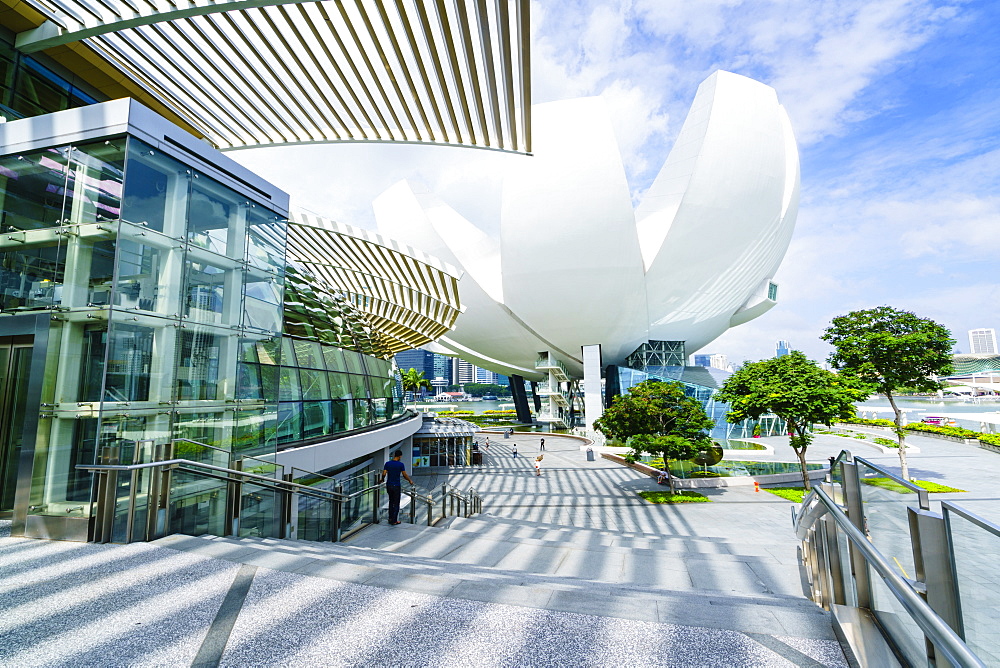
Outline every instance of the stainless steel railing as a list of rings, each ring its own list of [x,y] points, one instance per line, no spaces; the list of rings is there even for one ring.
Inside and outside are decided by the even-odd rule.
[[[373,523],[378,523],[383,510],[384,486],[378,482],[351,493],[293,482],[293,477],[328,486],[338,481],[302,470],[284,473],[284,468],[267,460],[239,459],[230,467],[176,456],[165,459],[165,454],[175,451],[175,443],[144,449],[142,457],[123,455],[118,446],[104,447],[97,464],[76,467],[96,474],[91,541],[124,543],[152,540],[173,533],[187,533],[241,536],[249,535],[312,540],[337,541]],[[402,491],[409,499],[409,521],[416,524],[419,507],[426,508],[426,522],[429,527],[448,515],[482,512],[482,500],[473,491],[466,495],[453,489],[442,490],[442,502],[438,504],[432,492],[411,487]],[[207,449],[193,448],[191,454],[207,453],[213,461],[226,451],[192,441],[185,441]],[[244,465],[260,469],[276,467],[270,475],[244,470]],[[123,459],[153,459],[123,464]]]
[[[942,503],[944,515],[931,512],[926,491],[863,459],[844,451],[836,460],[827,483],[815,487],[792,517],[797,535],[802,541],[802,559],[814,601],[838,615],[844,610],[859,609],[876,621],[872,626],[886,638],[886,645],[903,665],[957,666],[977,668],[995,664],[998,650],[992,629],[972,639],[963,623],[962,590],[957,580],[955,543],[948,522],[949,514],[971,520],[970,527],[985,528],[1000,546],[1000,528],[948,502]],[[864,655],[856,658],[865,666]],[[987,618],[985,609],[978,618]]]

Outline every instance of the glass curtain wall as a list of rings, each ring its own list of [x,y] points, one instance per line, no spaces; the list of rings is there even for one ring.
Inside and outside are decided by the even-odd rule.
[[[188,438],[226,449],[237,447],[249,454],[275,452],[278,397],[237,402],[237,363],[244,348],[280,342],[282,316],[280,296],[284,278],[284,219],[212,178],[132,138],[124,136],[89,144],[52,148],[0,158],[0,228],[6,233],[0,245],[0,312],[9,316],[40,309],[53,310],[43,393],[43,419],[35,446],[31,514],[79,516],[89,513],[90,477],[75,470],[77,464],[93,462],[100,446]],[[270,290],[270,300],[259,299]]]
[[[140,442],[164,445],[185,438],[239,456],[272,456],[279,447],[319,440],[393,419],[404,413],[395,369],[362,317],[329,295],[316,297],[311,322],[320,322],[325,311],[328,325],[305,330],[303,319],[285,321],[286,270],[284,217],[216,179],[135,138],[124,135],[106,140],[0,156],[0,318],[49,311],[52,315],[45,355],[45,371],[32,477],[30,514],[85,518],[90,512],[91,474],[76,471],[76,465],[94,463],[103,446],[118,446],[126,465]]]

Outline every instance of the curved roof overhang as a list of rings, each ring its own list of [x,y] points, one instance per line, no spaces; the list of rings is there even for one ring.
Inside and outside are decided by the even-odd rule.
[[[19,14],[37,26],[17,34],[16,47],[26,53],[82,46],[99,57],[119,77],[148,94],[156,103],[222,150],[303,143],[375,141],[451,145],[530,153],[529,0],[230,0],[23,0]]]
[[[458,285],[462,272],[422,252],[370,232],[306,213],[295,212],[289,224],[286,253],[289,260],[304,268],[317,279],[313,287],[329,293],[331,297],[347,299],[355,309],[363,313],[383,344],[394,353],[418,347],[435,340],[450,330],[463,309],[459,300]]]

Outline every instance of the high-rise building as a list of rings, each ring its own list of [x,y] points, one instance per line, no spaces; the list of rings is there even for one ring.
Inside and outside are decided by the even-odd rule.
[[[970,354],[997,354],[998,348],[995,328],[990,328],[977,329],[969,330]]]
[[[728,366],[728,359],[726,354],[697,354],[693,356],[694,366],[699,366],[711,368],[715,368],[723,370],[727,370]]]
[[[789,354],[791,348],[789,342],[784,340],[778,340],[776,344],[776,353],[775,357],[781,357]]]

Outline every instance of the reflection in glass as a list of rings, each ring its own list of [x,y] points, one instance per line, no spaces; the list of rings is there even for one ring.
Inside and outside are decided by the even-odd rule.
[[[21,154],[13,154],[0,158],[0,194],[2,198],[2,217],[0,221],[0,233],[22,230],[54,227],[61,224],[67,174],[68,150],[65,146]]]
[[[177,384],[177,400],[219,400],[220,358],[222,337],[209,331],[181,331],[178,341]]]
[[[1000,665],[1000,638],[995,631],[1000,595],[1000,574],[994,566],[984,563],[984,555],[996,555],[1000,549],[1000,537],[946,507],[945,514],[949,531],[957,584],[959,592],[966,644],[988,665]]]
[[[166,156],[140,141],[130,137],[128,144],[128,159],[122,199],[122,220],[147,227],[175,239],[184,238],[184,205],[187,199],[190,179],[190,170],[183,164]]]

